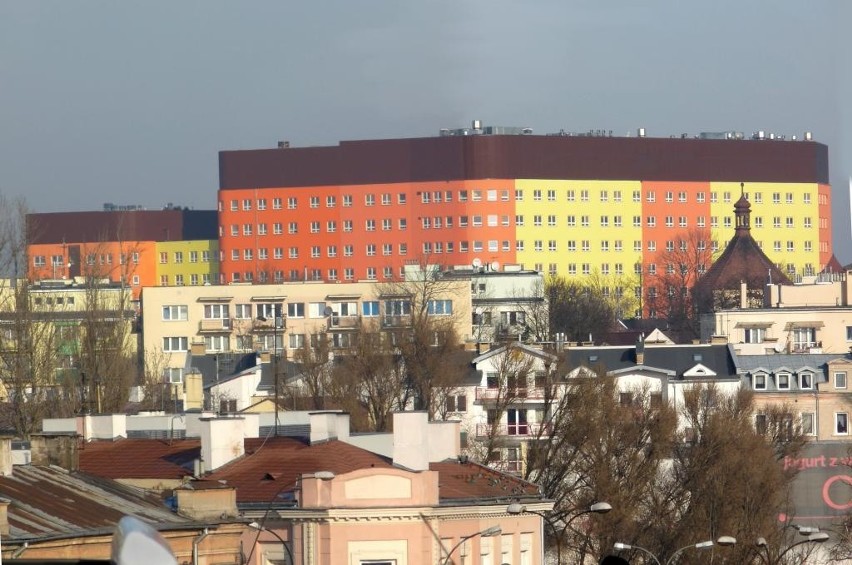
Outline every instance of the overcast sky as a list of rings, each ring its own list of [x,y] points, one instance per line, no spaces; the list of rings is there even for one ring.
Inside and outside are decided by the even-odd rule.
[[[160,207],[169,203],[213,210],[218,182],[217,152],[224,149],[272,147],[283,138],[298,146],[336,143],[342,139],[435,135],[441,127],[461,127],[478,118],[487,124],[533,127],[536,133],[606,129],[619,136],[643,126],[651,136],[731,130],[799,135],[808,130],[829,147],[834,198],[835,250],[843,262],[851,262],[848,179],[852,169],[852,47],[847,38],[852,17],[852,0],[748,0],[609,2],[462,0],[403,2],[396,0],[282,1],[78,1],[0,0],[0,193],[24,196],[34,211],[97,210],[106,202]]]

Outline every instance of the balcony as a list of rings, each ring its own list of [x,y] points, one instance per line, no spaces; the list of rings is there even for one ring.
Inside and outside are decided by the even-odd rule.
[[[328,318],[329,329],[356,329],[360,324],[360,316],[338,316],[334,315]]]
[[[230,318],[218,318],[214,319],[202,319],[199,324],[199,331],[204,332],[217,332],[230,331],[232,327],[232,322]]]
[[[382,326],[386,328],[394,328],[407,327],[411,326],[411,315],[387,315],[382,317]]]
[[[522,388],[503,390],[501,395],[501,389],[497,388],[483,387],[477,387],[475,393],[475,401],[480,403],[484,401],[496,401],[500,395],[502,399],[542,401],[545,397],[545,388]]]
[[[495,429],[497,437],[508,437],[531,438],[542,436],[548,436],[552,433],[550,424],[532,423],[524,423],[522,424],[497,424]],[[489,437],[495,425],[489,424],[477,424],[476,429],[476,436],[479,438]]]

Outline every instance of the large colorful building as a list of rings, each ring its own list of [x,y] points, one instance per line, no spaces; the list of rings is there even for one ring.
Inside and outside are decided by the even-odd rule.
[[[219,226],[221,282],[314,280],[339,281],[398,279],[406,263],[449,265],[508,263],[569,277],[604,276],[636,286],[639,273],[653,274],[663,269],[661,254],[691,231],[705,231],[721,248],[734,234],[734,204],[744,191],[752,206],[752,235],[771,260],[793,276],[818,273],[831,257],[831,209],[827,146],[810,140],[745,139],[732,135],[669,138],[542,135],[487,128],[429,138],[345,141],[336,146],[295,148],[284,142],[279,148],[220,152]],[[489,131],[518,133],[489,135]]]
[[[200,211],[177,208],[169,208],[161,210],[138,210],[38,213],[27,215],[28,257],[28,274],[31,279],[70,279],[76,277],[107,279],[113,282],[126,284],[133,290],[134,298],[138,300],[142,288],[148,286],[175,286],[211,284],[218,281],[218,248],[215,211]]]

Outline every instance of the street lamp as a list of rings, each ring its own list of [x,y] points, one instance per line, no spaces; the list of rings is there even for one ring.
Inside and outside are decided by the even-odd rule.
[[[501,534],[502,530],[500,526],[492,526],[482,531],[462,537],[459,542],[450,549],[442,565],[449,565],[452,553],[466,541],[478,536],[487,537],[497,536]]]
[[[273,306],[273,337],[272,360],[272,367],[274,382],[274,436],[279,436],[279,410],[280,382],[277,362],[278,356],[278,330],[282,325],[282,318],[279,314],[280,312]],[[258,320],[264,322],[270,320],[266,317],[258,316]]]
[[[277,538],[284,548],[289,560],[287,565],[294,565],[295,562],[293,556],[292,552],[288,545],[282,537],[277,533],[273,530],[262,527],[258,522],[252,522],[247,525],[254,529],[258,530],[258,538],[261,531],[265,531],[271,534],[276,538]]]
[[[253,555],[254,549],[257,544],[261,531],[272,531],[266,530],[265,525],[276,499],[288,488],[296,486],[301,482],[303,475],[298,475],[295,480],[289,482],[279,489],[275,493],[270,499],[260,521],[256,522],[258,526],[257,528],[258,532],[252,545],[248,556],[245,562],[248,563]],[[335,473],[331,471],[318,471],[311,474],[304,474],[308,478],[312,478],[324,481],[329,481],[335,478]]]
[[[758,551],[758,555],[760,556],[762,561],[768,565],[773,565],[773,563],[780,563],[785,555],[794,548],[801,545],[809,543],[823,543],[829,539],[829,534],[821,531],[814,527],[799,527],[798,529],[801,534],[807,536],[806,539],[796,542],[782,550],[773,561],[771,557],[767,540],[763,537],[759,537],[756,542],[756,546],[763,549],[765,556],[762,552]]]
[[[711,540],[704,541],[679,548],[673,553],[665,563],[669,565],[674,563],[676,558],[684,551],[691,548],[698,549],[705,549],[713,547],[714,545],[729,546],[736,544],[736,539],[731,536],[721,536],[715,542]],[[651,552],[643,547],[616,542],[614,546],[615,551],[634,550],[638,550],[645,553],[653,559],[657,565],[661,565],[660,560]]]
[[[582,516],[590,514],[604,514],[612,510],[612,506],[606,502],[598,502],[591,505],[588,509],[576,514],[564,522],[562,529],[558,530],[551,517],[543,513],[533,510],[529,510],[523,505],[519,503],[513,503],[509,505],[506,510],[509,514],[516,514],[528,513],[537,515],[543,518],[552,531],[556,539],[557,555],[557,564],[561,565],[562,561],[561,557],[563,541],[568,528],[573,521]]]

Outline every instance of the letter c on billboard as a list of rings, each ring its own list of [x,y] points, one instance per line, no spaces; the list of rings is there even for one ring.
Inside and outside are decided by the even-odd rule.
[[[826,505],[835,510],[844,511],[852,508],[852,501],[842,504],[837,504],[830,498],[829,491],[833,484],[838,481],[842,481],[852,486],[852,476],[844,475],[835,475],[826,480],[823,486],[822,493],[823,499]]]

